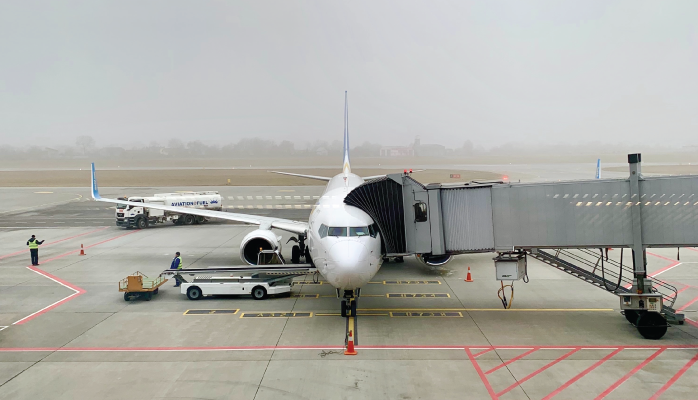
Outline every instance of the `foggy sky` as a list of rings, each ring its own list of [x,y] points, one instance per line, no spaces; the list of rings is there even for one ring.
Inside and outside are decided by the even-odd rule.
[[[342,140],[344,89],[349,91],[350,134],[353,146],[365,141],[407,144],[418,134],[424,142],[437,142],[454,147],[466,140],[488,147],[504,142],[574,143],[596,141],[697,144],[698,64],[697,2],[523,1],[496,2],[474,1],[254,1],[11,1],[0,2],[0,144],[73,144],[78,135],[92,135],[99,145],[139,143],[175,138],[225,143],[249,137],[279,140]]]

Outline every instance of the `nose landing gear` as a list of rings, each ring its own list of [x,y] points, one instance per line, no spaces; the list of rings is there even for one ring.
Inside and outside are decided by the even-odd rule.
[[[357,314],[358,290],[356,297],[353,290],[344,290],[343,300],[341,302],[341,317],[355,317]]]
[[[292,246],[292,253],[291,262],[294,264],[299,264],[301,257],[305,258],[305,263],[312,263],[310,257],[308,248],[305,244],[306,236],[305,234],[299,234],[298,238],[294,237],[290,237],[287,243],[293,241],[299,244]]]

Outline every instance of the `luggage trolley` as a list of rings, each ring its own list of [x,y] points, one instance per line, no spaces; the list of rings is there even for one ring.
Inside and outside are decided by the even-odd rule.
[[[165,276],[161,275],[154,279],[149,278],[141,272],[137,271],[119,282],[119,292],[124,292],[124,300],[129,301],[139,297],[143,297],[147,301],[151,300],[153,295],[157,294],[160,286],[162,286],[167,280]]]

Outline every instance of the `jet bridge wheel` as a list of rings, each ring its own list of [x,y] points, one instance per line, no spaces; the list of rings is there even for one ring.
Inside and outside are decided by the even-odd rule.
[[[660,314],[656,312],[641,312],[637,320],[636,326],[641,335],[645,338],[655,340],[662,338],[666,333],[668,326],[667,320]]]
[[[624,315],[627,321],[634,325],[636,325],[639,315],[637,311],[633,310],[624,310]]]

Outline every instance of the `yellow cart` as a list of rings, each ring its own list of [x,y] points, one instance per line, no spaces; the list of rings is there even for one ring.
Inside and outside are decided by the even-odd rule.
[[[124,292],[124,300],[129,301],[138,297],[142,297],[147,301],[151,300],[153,295],[157,294],[160,286],[162,286],[167,280],[163,275],[155,279],[150,279],[139,271],[138,271],[119,282],[119,292]]]

